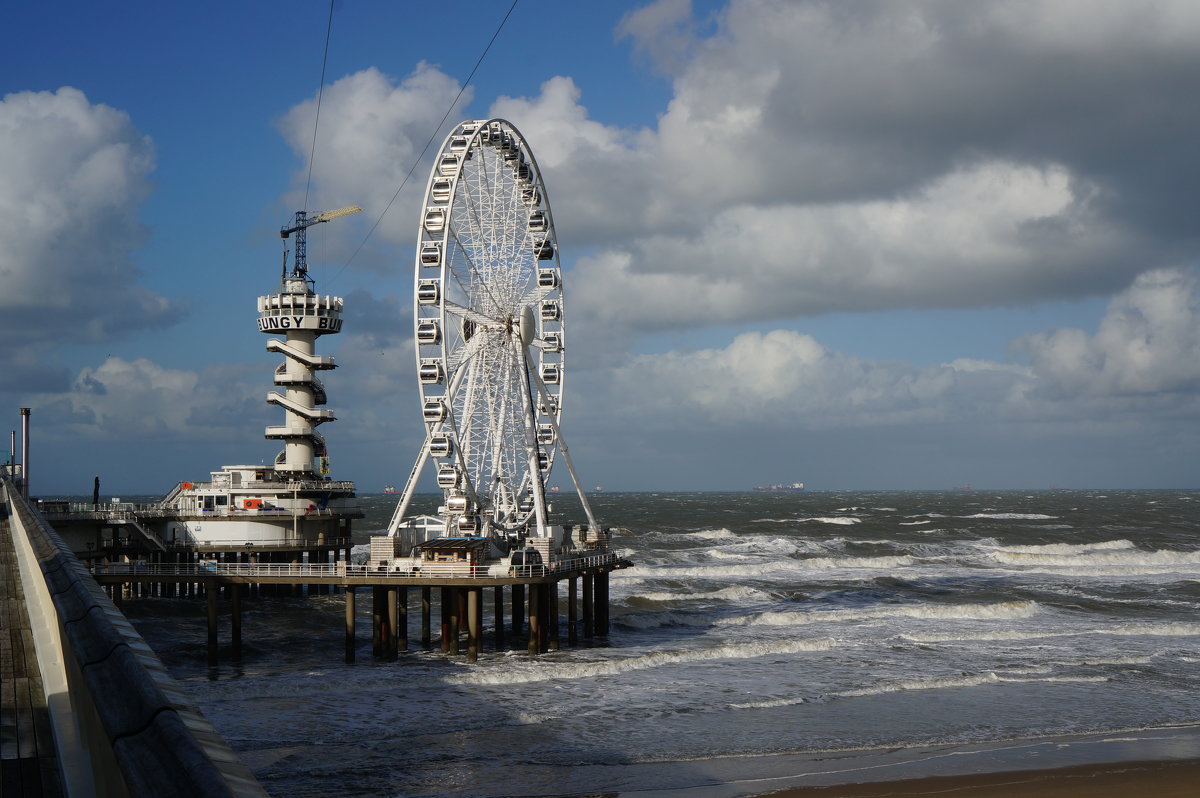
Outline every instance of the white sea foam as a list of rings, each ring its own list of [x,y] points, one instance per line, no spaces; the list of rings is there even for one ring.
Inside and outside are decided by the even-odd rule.
[[[1052,660],[1050,664],[1059,666],[1070,667],[1116,665],[1139,665],[1151,663],[1151,656],[1128,656],[1126,657],[1098,658],[1089,658],[1071,661],[1065,660]]]
[[[1102,551],[1127,550],[1136,548],[1132,542],[1126,539],[1120,539],[1093,543],[1075,544],[1068,544],[1064,543],[1015,546],[993,546],[998,551],[1017,554],[1075,554]]]
[[[483,669],[447,677],[445,681],[451,684],[523,684],[561,680],[573,680],[615,675],[655,668],[723,660],[736,660],[830,650],[835,642],[829,639],[807,640],[760,641],[755,643],[727,645],[670,652],[654,652],[638,656],[585,662],[571,662],[550,664],[545,662],[524,663],[515,667],[513,662],[506,662],[504,668]]]
[[[656,573],[657,578],[674,580],[695,579],[726,579],[787,577],[793,578],[814,572],[843,571],[861,571],[864,578],[874,578],[873,571],[907,568],[919,564],[918,559],[908,555],[875,557],[816,557],[804,559],[794,559],[788,558],[748,563],[659,567]],[[854,578],[844,575],[839,578]]]
[[[992,641],[1003,642],[1012,641],[1033,640],[1052,637],[1067,636],[1075,633],[1058,633],[1046,631],[1022,631],[1007,629],[987,631],[970,631],[934,633],[906,632],[897,636],[898,639],[918,643],[970,642],[974,641],[987,642]]]
[[[837,697],[861,697],[901,691],[969,687],[992,683],[999,683],[1002,679],[991,671],[983,674],[955,677],[944,677],[924,679],[911,679],[884,683],[864,688],[843,691],[831,694]]]
[[[1123,624],[1115,626],[1099,628],[1092,630],[1094,633],[1123,636],[1200,636],[1200,623],[1174,622],[1176,623],[1160,623],[1156,624],[1148,623]]]
[[[849,525],[861,523],[861,519],[856,517],[836,516],[838,517],[809,517],[796,519],[801,522],[812,522],[837,525]]]
[[[861,568],[882,569],[913,566],[918,562],[916,558],[908,555],[896,555],[892,556],[825,558],[821,557],[805,559],[800,561],[804,567],[814,569],[857,569]]]
[[[739,561],[745,561],[757,559],[751,555],[743,554],[734,552],[724,551],[720,549],[712,549],[707,552],[708,556],[716,560]]]
[[[658,591],[638,594],[644,600],[661,602],[703,600],[701,601],[720,601],[737,602],[762,599],[771,595],[755,588],[741,586],[733,586],[711,591],[704,591],[678,592]]]
[[[1005,676],[1001,676],[998,681],[1005,682],[1018,682],[1027,683],[1031,682],[1054,683],[1089,683],[1106,682],[1111,681],[1111,677],[1101,676],[1056,676],[1029,678],[1013,678]]]
[[[1108,551],[1082,550],[1078,553],[1045,553],[1016,551],[1009,549],[997,549],[991,555],[996,561],[1006,564],[1080,567],[1145,566],[1159,567],[1170,566],[1200,566],[1200,551],[1170,551],[1162,550],[1150,552],[1127,548],[1122,550]]]
[[[799,704],[806,703],[806,699],[802,697],[786,697],[776,699],[738,703],[732,703],[727,706],[732,709],[765,709],[792,706]]]
[[[958,516],[965,519],[979,519],[1016,520],[1053,520],[1059,517],[1036,513],[978,513],[970,515]]]
[[[892,618],[902,618],[944,620],[1008,620],[1031,618],[1040,611],[1038,603],[1030,601],[1010,601],[987,604],[938,605],[925,604],[908,606],[892,605],[830,610],[786,612],[774,611],[719,620],[717,625],[728,626],[779,626],[834,622],[875,621]]]
[[[691,540],[696,538],[710,540],[737,539],[739,536],[727,528],[719,528],[717,529],[705,529],[684,533],[682,534]]]
[[[899,525],[908,526],[912,526],[925,525],[931,523],[931,519],[926,519],[924,520],[913,521],[905,522],[899,522],[898,526]]]

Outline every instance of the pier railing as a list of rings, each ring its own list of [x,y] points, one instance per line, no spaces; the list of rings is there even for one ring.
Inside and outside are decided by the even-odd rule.
[[[315,507],[303,509],[269,508],[240,508],[229,506],[191,510],[183,510],[156,505],[139,505],[130,503],[108,504],[98,504],[49,500],[42,502],[40,509],[46,520],[63,520],[65,516],[74,519],[133,521],[151,518],[202,518],[220,517],[251,518],[333,517],[346,514],[336,509]]]
[[[94,563],[90,569],[96,576],[179,577],[217,577],[222,576],[252,578],[367,578],[384,580],[430,577],[495,579],[507,577],[536,578],[558,573],[581,571],[613,565],[621,559],[615,551],[600,554],[554,560],[550,563],[514,566],[499,574],[486,564],[478,565],[413,561],[390,567],[360,564],[265,563],[261,564],[212,562],[173,564],[143,562],[123,563]]]

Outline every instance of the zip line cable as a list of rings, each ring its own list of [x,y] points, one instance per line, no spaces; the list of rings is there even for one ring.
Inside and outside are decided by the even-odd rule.
[[[325,79],[334,7],[334,0],[330,0],[330,4],[321,73],[319,85],[311,148],[307,176],[305,197],[302,209],[307,212],[309,194],[311,186],[312,173],[314,160],[321,104]]]
[[[475,63],[466,79],[410,168],[391,199],[379,215],[358,246],[342,266],[329,280],[336,279],[349,265],[362,249],[373,234],[392,205],[408,182],[450,115],[468,86],[520,0],[514,0]]]

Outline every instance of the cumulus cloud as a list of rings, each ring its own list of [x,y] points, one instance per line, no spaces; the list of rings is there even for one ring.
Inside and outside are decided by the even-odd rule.
[[[740,0],[724,8],[715,34],[701,39],[687,3],[667,0],[631,13],[617,29],[640,53],[660,46],[680,55],[672,68],[674,96],[654,130],[624,130],[590,120],[584,99],[569,78],[554,78],[533,98],[501,98],[492,109],[514,120],[541,151],[564,253],[583,248],[593,251],[578,271],[575,309],[610,319],[614,313],[633,331],[793,317],[825,312],[905,307],[984,307],[1117,291],[1143,270],[1182,262],[1198,243],[1191,222],[1184,219],[1188,187],[1200,173],[1200,158],[1186,133],[1200,123],[1192,98],[1200,84],[1200,24],[1190,4],[1060,3],[829,3]]]
[[[127,114],[101,104],[91,104],[80,90],[64,87],[55,92],[24,92],[6,95],[0,103],[0,320],[0,328],[7,340],[29,346],[39,353],[66,342],[103,340],[113,335],[170,324],[180,311],[167,300],[142,286],[130,256],[146,237],[137,213],[150,188],[149,175],[154,166],[151,140],[137,132]]]
[[[689,53],[696,43],[696,26],[693,20],[691,0],[658,0],[623,16],[615,31],[619,39],[630,38],[634,43],[635,51],[651,60],[662,73],[671,74],[680,70],[686,62]]]
[[[726,347],[636,355],[610,371],[586,376],[580,399],[589,415],[609,406],[635,408],[638,423],[652,429],[741,429],[766,428],[820,430],[967,423],[989,426],[1001,421],[1019,429],[1072,420],[1076,427],[1104,421],[1137,426],[1158,414],[1200,416],[1200,274],[1188,268],[1150,271],[1115,298],[1094,332],[1065,328],[1020,337],[1012,347],[1027,362],[1001,362],[964,358],[930,366],[855,357],[829,349],[808,335],[789,330],[740,333]]]
[[[1040,169],[1008,163],[987,163],[942,177],[903,200],[762,208],[742,205],[714,214],[707,229],[693,236],[650,235],[582,261],[572,277],[572,288],[583,298],[574,306],[588,316],[599,316],[644,330],[745,322],[849,310],[859,311],[901,307],[946,307],[1008,304],[1074,294],[1080,273],[1089,275],[1091,290],[1120,286],[1131,257],[1120,231],[1096,218],[1089,205],[1089,195],[1059,167]],[[1048,263],[1044,255],[1053,248],[1060,255]]]
[[[1026,336],[1015,343],[1016,350],[1027,354],[1048,395],[1130,396],[1180,392],[1194,393],[1200,385],[1200,279],[1194,270],[1164,269],[1142,274],[1129,289],[1116,296],[1094,335],[1079,329],[1062,329]]]
[[[763,427],[818,429],[945,422],[1002,412],[1005,403],[1026,391],[1032,376],[1028,368],[1017,365],[968,360],[923,367],[902,362],[864,359],[829,350],[810,336],[788,330],[776,330],[766,333],[742,333],[725,348],[638,355],[606,377],[609,387],[592,386],[581,392],[586,403],[601,389],[600,404],[620,400],[625,406],[637,408],[638,420],[658,428],[702,429]]]
[[[312,170],[313,190],[309,205],[314,211],[354,204],[362,206],[369,223],[375,221],[388,205],[460,87],[457,81],[429,64],[422,63],[398,84],[374,67],[340,78],[325,89],[321,101],[319,135]],[[316,96],[288,110],[277,126],[303,166],[295,173],[295,185],[285,199],[290,207],[303,207],[317,103]],[[405,190],[375,232],[383,240],[392,243],[410,241],[416,232],[416,215],[410,210],[418,205],[429,172],[426,163],[415,170]],[[464,108],[471,98],[471,90],[464,92],[459,108]],[[430,150],[434,152],[441,141],[434,140]]]

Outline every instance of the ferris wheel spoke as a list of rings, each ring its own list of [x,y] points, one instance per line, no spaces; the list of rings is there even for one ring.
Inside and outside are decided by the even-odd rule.
[[[476,267],[470,253],[460,240],[456,231],[452,229],[451,233],[465,256],[468,275],[460,275],[456,272],[455,277],[461,288],[470,296],[470,289],[462,284],[464,277],[470,280],[471,287],[478,286],[486,292],[498,308],[503,307],[494,295],[488,283],[483,277],[481,270]]]
[[[466,321],[470,321],[482,327],[501,328],[505,327],[505,321],[453,302],[448,300],[443,303],[446,312]]]

